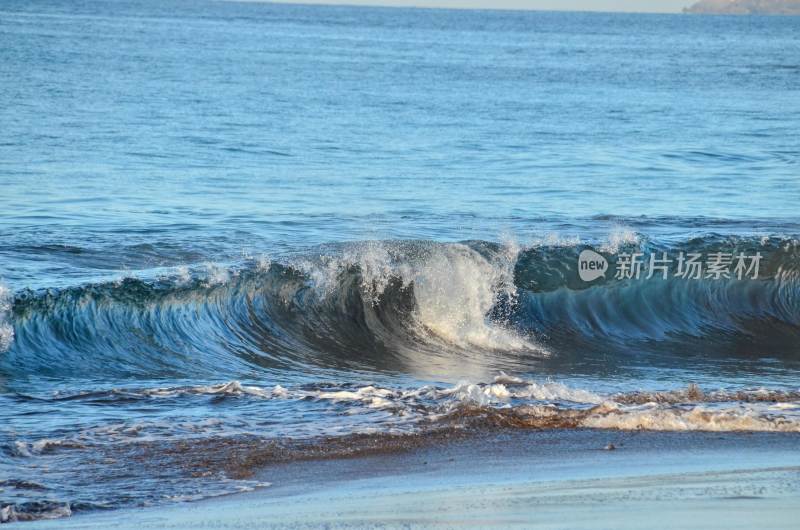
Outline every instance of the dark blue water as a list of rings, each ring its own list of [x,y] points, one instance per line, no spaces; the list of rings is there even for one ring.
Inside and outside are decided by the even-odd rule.
[[[218,2],[75,2],[6,0],[0,8],[0,518],[4,521],[199,498],[263,486],[252,479],[251,451],[271,451],[273,461],[340,449],[354,432],[374,436],[496,426],[498,415],[511,415],[508,425],[671,430],[800,431],[800,247],[800,143],[800,19],[319,7]],[[664,276],[614,277],[627,255],[671,259]],[[587,282],[579,277],[578,255],[591,248],[609,262],[606,276]],[[704,267],[699,278],[681,277],[678,256],[699,255]],[[715,252],[731,257],[722,277],[708,273]],[[739,256],[748,265],[759,254],[759,269],[735,271]]]

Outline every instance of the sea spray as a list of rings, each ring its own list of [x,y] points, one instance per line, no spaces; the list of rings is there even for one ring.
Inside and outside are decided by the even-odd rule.
[[[13,297],[9,288],[0,283],[0,353],[9,349],[14,339],[14,330],[9,320],[9,314],[11,310],[13,301]]]

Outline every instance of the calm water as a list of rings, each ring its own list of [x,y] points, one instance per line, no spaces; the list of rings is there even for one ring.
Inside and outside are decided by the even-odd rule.
[[[377,9],[214,2],[75,2],[6,0],[0,7],[0,493],[0,521],[199,498],[257,487],[240,455],[294,439],[288,459],[326,444],[321,437],[473,428],[500,413],[530,426],[781,431],[800,431],[800,246],[800,143],[800,17],[777,18]],[[758,277],[726,278],[680,279],[677,261],[659,278],[613,278],[625,255],[762,255]],[[589,247],[608,260],[611,273],[593,283],[579,280],[577,256]]]

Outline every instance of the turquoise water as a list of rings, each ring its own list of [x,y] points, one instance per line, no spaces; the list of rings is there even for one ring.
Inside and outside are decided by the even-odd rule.
[[[226,439],[266,444],[289,437],[317,442],[326,434],[413,432],[474,425],[462,417],[510,411],[541,427],[543,412],[529,405],[554,407],[561,427],[800,431],[798,387],[800,183],[800,18],[726,17],[319,7],[223,2],[7,2],[0,6],[0,394],[0,505],[6,520],[209,496],[259,486],[229,471]],[[764,255],[758,278],[677,279],[677,258],[665,278],[579,280],[577,256],[591,247],[616,268],[626,254]],[[192,474],[198,453],[209,468]]]

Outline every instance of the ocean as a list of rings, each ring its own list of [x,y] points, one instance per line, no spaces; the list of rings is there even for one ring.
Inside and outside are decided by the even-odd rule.
[[[0,520],[6,522],[199,499],[270,486],[252,471],[271,462],[348,455],[362,447],[392,447],[406,440],[491,429],[602,429],[632,431],[800,432],[800,18],[407,9],[196,1],[5,0],[0,9]]]

